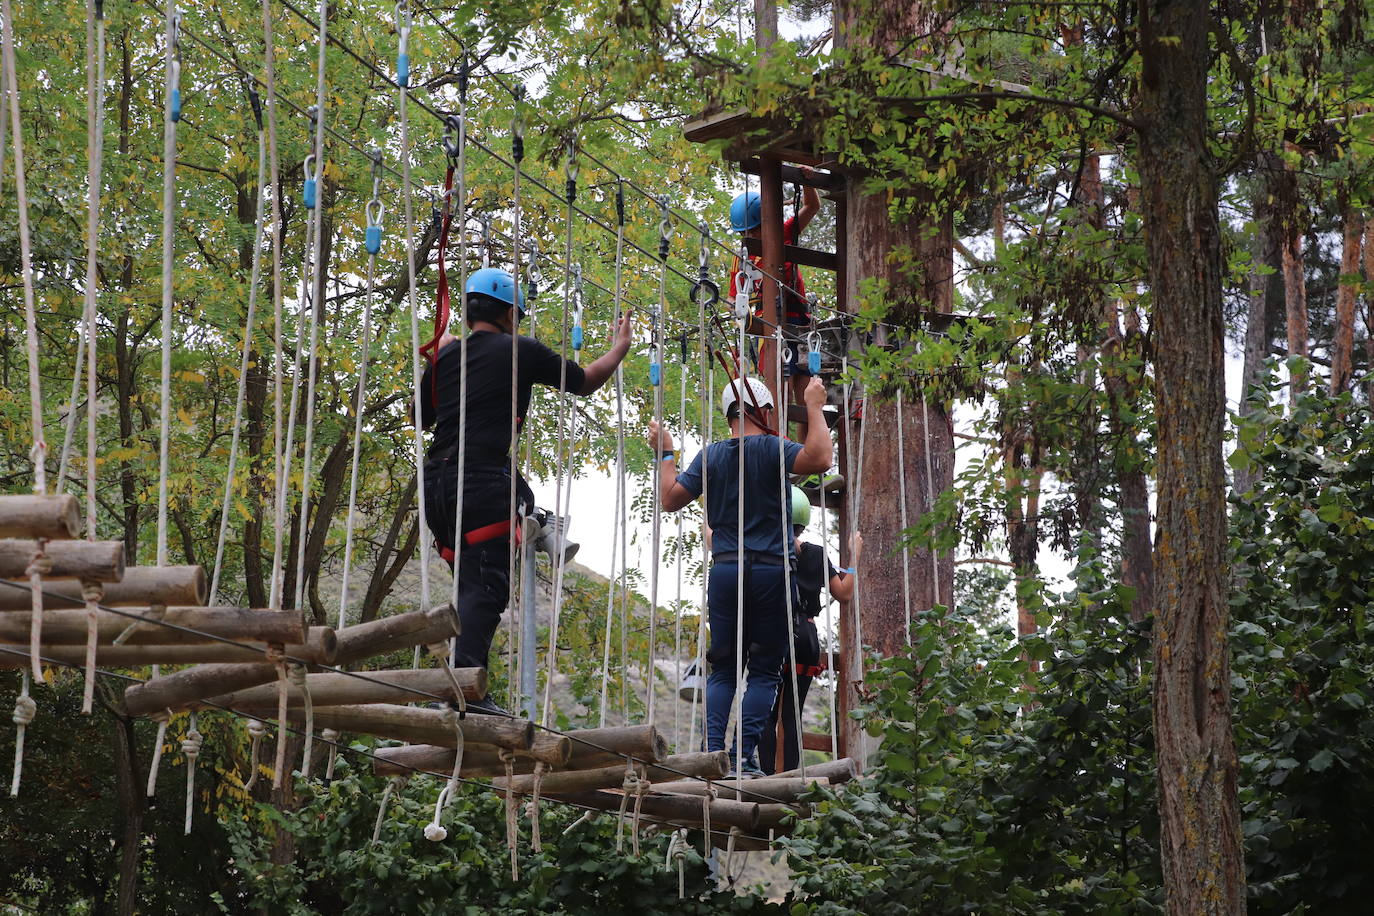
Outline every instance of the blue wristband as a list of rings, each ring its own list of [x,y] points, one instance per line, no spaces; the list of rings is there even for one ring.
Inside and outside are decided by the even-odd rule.
[[[856,571],[854,567],[850,567],[848,568],[843,568],[839,571],[848,575],[855,575]]]
[[[672,459],[675,459],[675,452],[670,450],[665,452],[660,456],[660,460],[665,461]]]

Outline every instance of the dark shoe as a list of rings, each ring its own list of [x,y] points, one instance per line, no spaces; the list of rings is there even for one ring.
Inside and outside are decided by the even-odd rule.
[[[468,713],[484,715],[511,716],[509,712],[495,703],[489,695],[478,700],[469,700],[465,706]]]

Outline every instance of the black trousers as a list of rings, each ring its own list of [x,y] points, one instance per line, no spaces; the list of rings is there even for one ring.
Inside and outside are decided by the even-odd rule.
[[[798,732],[796,711],[799,705],[793,695],[791,673],[784,667],[781,686],[769,723],[758,742],[759,761],[761,769],[769,775],[779,772],[775,766],[777,745],[777,724],[781,721],[783,728],[783,770],[789,771],[800,767],[802,748],[801,736]],[[797,690],[803,708],[812,681],[811,677],[798,674],[796,678]]]
[[[458,554],[459,596],[457,609],[462,630],[456,641],[455,667],[487,667],[492,642],[510,598],[509,560],[510,532],[504,535],[462,547]],[[510,518],[510,479],[508,466],[478,465],[465,467],[463,520],[462,531],[470,532]],[[451,455],[432,458],[425,465],[425,497],[427,522],[436,543],[442,548],[453,549],[458,485],[456,458]],[[534,496],[526,482],[517,475],[516,484],[517,517],[532,511]]]

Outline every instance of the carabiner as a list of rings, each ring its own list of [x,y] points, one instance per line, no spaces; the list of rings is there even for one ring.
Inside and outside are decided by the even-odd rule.
[[[412,25],[412,16],[405,0],[400,0],[395,6],[395,19],[398,36],[397,71],[396,85],[403,88],[409,88],[409,80],[410,64],[408,50],[408,40]]]
[[[808,369],[812,376],[820,374],[822,361],[821,348],[821,336],[818,332],[813,330],[807,335],[806,342],[808,350]]]
[[[378,253],[381,247],[382,233],[381,224],[384,212],[384,205],[379,198],[375,197],[365,205],[366,228],[365,233],[365,246],[368,253],[374,255]]]
[[[449,114],[445,119],[444,131],[441,140],[441,144],[449,160],[456,160],[461,150],[459,139],[463,134],[463,117],[459,114]]]
[[[317,175],[313,171],[316,156],[312,153],[307,156],[303,164],[303,172],[305,176],[303,192],[303,200],[305,207],[311,209],[315,208],[317,200]]]

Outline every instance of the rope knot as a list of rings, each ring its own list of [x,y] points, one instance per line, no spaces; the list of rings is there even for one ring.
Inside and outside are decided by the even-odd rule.
[[[324,741],[331,743],[336,743],[342,734],[339,731],[334,729],[325,729],[321,732],[321,736]]]
[[[284,646],[275,644],[269,644],[264,651],[265,657],[268,662],[274,664],[279,665],[285,662]]]
[[[35,718],[38,709],[36,701],[29,695],[20,695],[16,700],[12,720],[13,724],[22,727],[29,725]]]
[[[51,557],[46,554],[41,546],[26,569],[26,575],[31,578],[35,576],[50,576],[53,570],[53,562]]]
[[[307,682],[306,676],[307,672],[305,665],[293,662],[288,665],[288,679],[292,685],[303,690],[306,688]]]
[[[89,581],[82,581],[82,599],[88,604],[98,604],[104,599],[104,591],[103,584],[99,582]]]
[[[260,739],[266,735],[267,731],[267,727],[265,723],[257,719],[249,719],[247,725],[247,730],[250,736],[254,739]]]
[[[160,725],[164,725],[171,720],[171,712],[169,709],[162,709],[150,713],[149,716],[152,720]]]
[[[182,749],[187,761],[193,763],[198,758],[204,739],[202,734],[197,730],[192,730],[181,742]]]

